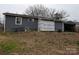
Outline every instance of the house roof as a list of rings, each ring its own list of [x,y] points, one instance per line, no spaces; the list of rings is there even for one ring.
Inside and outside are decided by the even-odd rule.
[[[64,22],[60,20],[55,20],[50,18],[44,17],[32,16],[23,14],[19,14],[9,13],[4,13],[2,14],[12,16],[23,17],[32,18],[36,18],[38,20],[40,17],[42,21],[43,20],[52,21],[60,22]]]
[[[38,18],[36,19],[40,18],[45,19],[50,19],[45,17],[44,17],[32,16],[24,14],[20,14],[8,13],[4,13],[2,14],[12,16],[23,17],[34,18]]]
[[[30,15],[21,14],[9,13],[4,13],[2,14],[12,16],[23,17],[27,17],[36,18],[38,17],[28,16]]]

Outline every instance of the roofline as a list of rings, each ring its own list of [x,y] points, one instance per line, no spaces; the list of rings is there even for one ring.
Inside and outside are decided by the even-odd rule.
[[[3,15],[5,15],[16,16],[27,17],[38,18],[44,18],[49,19],[49,18],[38,16],[40,17],[36,16],[32,16],[24,14],[20,14],[14,13],[3,13]]]
[[[56,20],[56,21],[50,18],[43,17],[33,16],[28,15],[24,14],[21,14],[11,13],[5,12],[7,13],[3,13],[3,15],[7,15],[11,16],[22,17],[32,18],[36,18],[37,20],[41,18],[42,20],[51,21],[60,22],[64,22],[61,20]]]
[[[3,15],[15,16],[26,17],[32,17],[34,16],[30,16],[28,15],[22,14],[10,13],[3,13]]]

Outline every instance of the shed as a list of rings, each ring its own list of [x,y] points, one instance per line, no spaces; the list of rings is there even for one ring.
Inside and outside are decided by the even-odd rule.
[[[71,21],[68,21],[64,23],[64,31],[67,32],[74,32],[75,30],[75,22]]]

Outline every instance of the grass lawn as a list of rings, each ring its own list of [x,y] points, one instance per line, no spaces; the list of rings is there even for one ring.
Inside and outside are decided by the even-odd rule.
[[[14,32],[9,32],[5,33],[1,32],[0,35],[0,52],[1,56],[3,54],[9,55],[7,54],[12,54],[16,55],[19,54],[24,55],[22,54],[31,55],[61,55],[66,54],[64,55],[71,54],[79,54],[78,50],[79,52],[79,33],[71,32],[16,32],[18,33]]]

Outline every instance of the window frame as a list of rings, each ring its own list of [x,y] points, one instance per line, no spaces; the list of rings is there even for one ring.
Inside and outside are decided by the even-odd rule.
[[[15,24],[18,25],[22,25],[22,17],[15,17]],[[17,23],[17,18],[20,18],[20,23]]]

